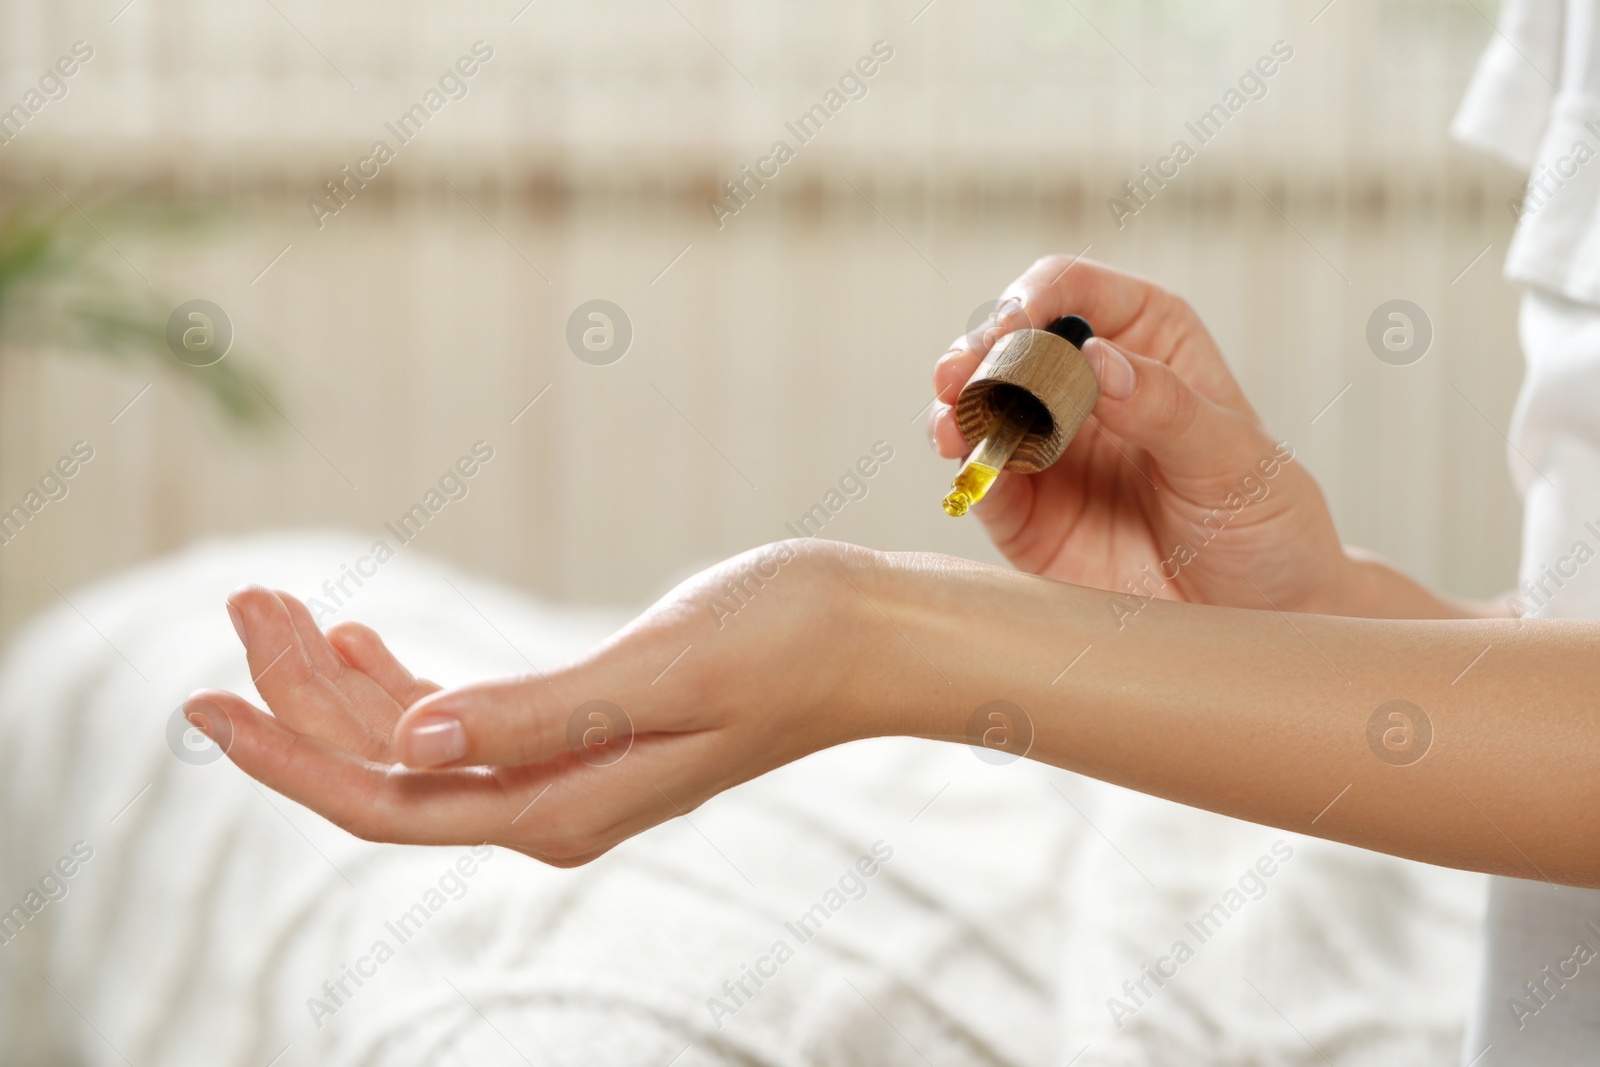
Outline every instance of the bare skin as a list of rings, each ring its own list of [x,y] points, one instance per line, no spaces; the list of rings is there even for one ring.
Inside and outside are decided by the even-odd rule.
[[[269,716],[233,694],[205,690],[190,698],[189,714],[247,773],[365,839],[435,844],[492,842],[562,866],[578,864],[730,787],[811,752],[858,738],[893,734],[969,742],[973,710],[994,699],[1014,702],[1032,727],[1031,758],[1212,811],[1433,863],[1581,886],[1600,886],[1600,727],[1586,697],[1600,680],[1600,623],[1476,618],[1497,609],[1440,598],[1382,563],[1342,548],[1314,480],[1290,460],[1267,476],[1259,464],[1276,449],[1190,308],[1148,283],[1094,264],[1044,260],[1008,290],[1023,306],[987,336],[1069,312],[1084,314],[1111,340],[1088,346],[1103,391],[1093,419],[1059,466],[1032,478],[1007,478],[981,510],[992,537],[1025,574],[950,557],[881,553],[825,541],[786,543],[736,557],[688,580],[595,650],[559,670],[443,690],[414,678],[367,628],[345,623],[323,635],[293,597],[251,586],[230,597]],[[600,766],[568,730],[575,710],[598,698],[625,709],[633,725],[625,757]],[[1375,710],[1396,698],[1414,702],[1434,732],[1425,756],[1398,760],[1370,737]],[[948,399],[982,356],[962,346],[940,360],[935,384]],[[1109,594],[1147,566],[1164,576],[1157,600]],[[751,594],[736,616],[719,619],[709,604],[733,580]],[[1211,534],[1174,573],[1171,549],[1199,526]],[[935,411],[935,446],[955,455],[947,413]],[[1224,503],[1249,476],[1259,479],[1245,506]],[[971,634],[991,635],[975,658]]]

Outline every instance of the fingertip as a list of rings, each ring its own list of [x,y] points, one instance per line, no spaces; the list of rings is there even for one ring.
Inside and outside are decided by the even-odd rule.
[[[213,713],[224,715],[217,698],[227,696],[221,691],[202,689],[193,692],[185,699],[182,706],[185,718],[204,732],[207,728],[209,716]]]
[[[939,400],[946,403],[952,402],[959,390],[965,386],[982,362],[982,355],[972,349],[964,348],[946,354],[937,361],[934,371],[933,381],[935,392]]]
[[[279,604],[275,593],[260,585],[252,583],[238,586],[226,597],[225,604],[230,620],[241,643],[249,656],[254,642],[263,636],[270,626],[273,607]]]
[[[941,405],[936,412],[930,430],[930,441],[941,458],[951,459],[963,457],[970,449],[960,430],[952,408],[947,405]]]
[[[393,734],[396,751],[408,766],[436,767],[460,761],[477,765],[508,765],[536,762],[557,753],[565,738],[564,720],[558,717],[535,690],[544,686],[528,676],[513,676],[431,693],[411,703],[397,720]]]
[[[400,762],[406,766],[419,769],[433,769],[447,766],[461,760],[468,751],[468,738],[462,722],[453,716],[431,713],[413,718],[397,731],[395,739],[395,751]]]
[[[271,597],[275,595],[271,590],[257,583],[246,583],[235,588],[226,598],[226,602],[238,606],[244,606],[258,603],[262,596]]]
[[[376,631],[369,626],[356,620],[341,620],[327,628],[326,632],[330,638],[347,635],[358,639],[363,636],[377,637]]]
[[[243,621],[245,630],[252,633],[255,629],[255,624],[275,614],[277,609],[286,608],[276,592],[264,586],[252,583],[238,587],[229,595],[226,602],[231,612],[236,612]]]
[[[326,638],[347,665],[359,669],[365,669],[365,665],[372,662],[377,652],[386,651],[380,636],[374,630],[362,623],[347,620],[336,623],[325,631]]]
[[[1127,399],[1134,391],[1137,384],[1137,374],[1131,362],[1119,347],[1102,337],[1095,336],[1086,341],[1082,351],[1096,376],[1102,396],[1115,400]]]
[[[469,750],[472,738],[465,725],[467,721],[482,718],[473,714],[472,700],[461,690],[439,690],[417,699],[404,710],[396,721],[392,735],[392,741],[398,761],[409,767],[428,768],[443,766],[461,760]]]
[[[481,710],[489,683],[480,683],[465,688],[435,691],[416,700],[405,708],[395,725],[393,738],[396,754],[401,763],[413,768],[434,768],[457,762],[467,755],[471,740],[465,724],[467,720],[482,717],[474,715],[475,709]]]
[[[436,684],[414,676],[387,646],[381,635],[366,625],[351,620],[335,624],[326,633],[329,644],[343,664],[371,678],[403,709],[416,700],[440,690]]]
[[[990,317],[991,325],[990,329],[1017,329],[1030,324],[1027,315],[1027,300],[1025,294],[1011,293],[1003,297]]]
[[[194,691],[183,703],[184,718],[210,740],[219,746],[225,754],[232,748],[235,735],[234,720],[227,707],[229,703],[243,703],[239,698],[224,690],[203,689]]]
[[[985,336],[992,324],[991,320],[987,319],[973,327],[952,343],[947,353],[973,352],[980,357],[986,353]]]

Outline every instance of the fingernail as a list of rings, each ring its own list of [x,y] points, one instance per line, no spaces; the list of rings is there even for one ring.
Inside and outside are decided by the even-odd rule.
[[[430,718],[411,728],[401,737],[400,752],[402,762],[411,767],[436,767],[455,762],[467,753],[467,739],[464,728],[458,719],[446,717]]]
[[[944,416],[948,408],[936,404],[927,423],[927,439],[930,447],[937,453],[938,449],[937,439],[939,422]]]
[[[1001,302],[991,316],[991,320],[996,323],[1004,323],[1008,318],[1021,310],[1023,305],[1021,298],[1013,296]]]
[[[223,709],[209,700],[202,698],[196,699],[192,698],[185,702],[183,710],[186,720],[226,753],[231,749],[233,734],[231,720]]]
[[[249,647],[242,615],[230,601],[226,606],[234,628],[241,643]]]
[[[198,729],[209,738],[214,738],[214,728],[208,711],[214,710],[212,704],[196,702],[185,706],[185,717],[191,725]]]
[[[1097,376],[1102,394],[1113,399],[1124,399],[1130,396],[1135,389],[1137,376],[1130,362],[1116,346],[1102,338],[1094,338],[1087,342],[1085,354]]]
[[[991,347],[1002,337],[1027,324],[1025,317],[1021,322],[1011,321],[1021,315],[1023,304],[1019,297],[1011,297],[1002,302],[990,316],[988,325],[980,331],[981,343],[980,347]]]

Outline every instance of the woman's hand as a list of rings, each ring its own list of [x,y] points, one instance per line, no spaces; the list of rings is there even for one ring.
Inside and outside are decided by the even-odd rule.
[[[905,688],[893,664],[912,669],[914,658],[871,606],[876,554],[831,542],[782,542],[738,556],[688,580],[590,654],[559,670],[471,685],[447,692],[410,675],[369,628],[344,622],[322,635],[305,606],[290,595],[247,586],[229,599],[256,685],[275,715],[268,716],[233,694],[204,690],[189,698],[186,714],[248,774],[365,839],[424,844],[493,842],[563,867],[590,861],[630,835],[696,807],[714,794],[816,750],[884,730],[865,714]]]
[[[995,341],[1009,331],[1031,325],[1039,329],[1066,313],[1084,316],[1099,334],[1084,349],[1102,388],[1093,414],[1056,466],[1032,476],[1005,474],[975,511],[999,549],[1021,570],[1075,583],[1147,596],[1227,606],[1352,614],[1350,566],[1324,500],[1312,476],[1283,451],[1248,403],[1196,313],[1183,300],[1150,282],[1090,261],[1054,256],[1040,260],[1006,290],[994,325],[977,335],[960,338],[938,362],[933,376],[938,399],[931,417],[931,438],[941,455],[956,458],[970,451],[955,424],[951,404]]]

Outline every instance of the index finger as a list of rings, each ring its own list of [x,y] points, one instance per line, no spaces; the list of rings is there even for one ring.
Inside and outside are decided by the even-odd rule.
[[[1097,334],[1116,339],[1165,363],[1173,348],[1172,344],[1153,344],[1147,335],[1155,329],[1161,316],[1143,316],[1154,299],[1168,299],[1168,294],[1150,281],[1080,256],[1052,255],[1041,258],[1006,288],[987,326],[963,334],[935,364],[933,379],[936,399],[950,405],[1001,337],[1022,328],[1044,329],[1063,315],[1079,315],[1089,322]],[[936,407],[930,416],[930,428],[937,434],[940,413]]]
[[[1132,329],[1141,323],[1141,316],[1153,299],[1166,296],[1165,290],[1146,279],[1080,256],[1054,255],[1041,258],[1003,291],[996,325],[985,332],[979,351],[985,352],[1004,334],[1023,328],[1045,329],[1060,316],[1079,315],[1089,322],[1097,334],[1121,340],[1157,359],[1154,346]]]

